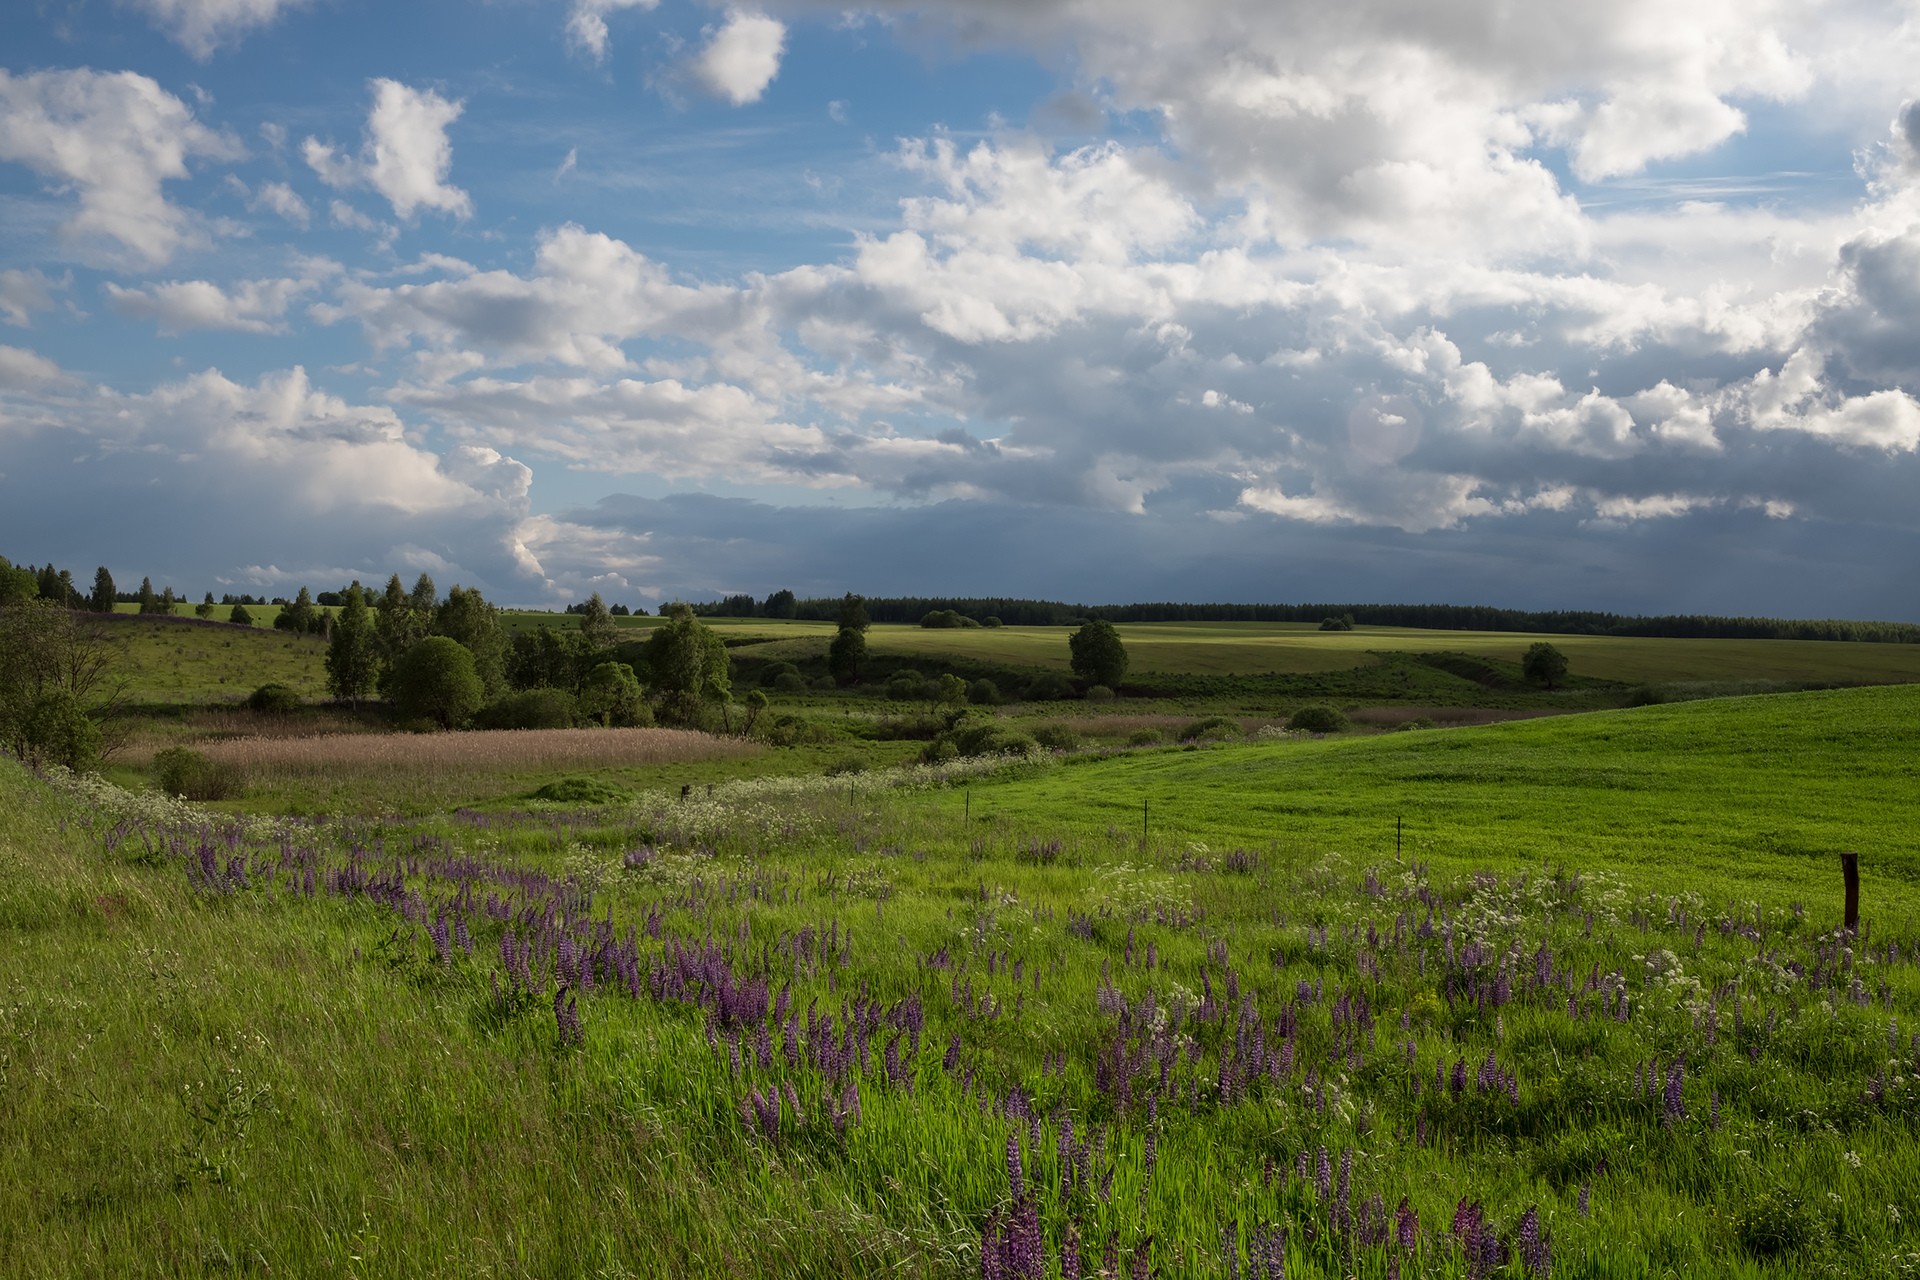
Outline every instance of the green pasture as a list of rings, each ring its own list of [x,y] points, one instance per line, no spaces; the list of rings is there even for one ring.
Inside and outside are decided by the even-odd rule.
[[[970,812],[1023,830],[1140,833],[1143,813],[1153,839],[1277,850],[1291,857],[1334,851],[1360,865],[1401,857],[1452,866],[1607,868],[1649,885],[1686,885],[1770,903],[1838,901],[1838,852],[1859,851],[1870,905],[1882,921],[1920,919],[1920,688],[1902,686],[1715,700],[1363,738],[1287,740],[1187,749],[1171,747],[1075,762],[1036,777],[975,787]]]
[[[1030,1210],[1050,1280],[1077,1246],[1083,1275],[1242,1276],[1269,1226],[1293,1280],[1534,1280],[1520,1246],[1529,1220],[1551,1241],[1552,1276],[1590,1280],[1906,1276],[1920,1271],[1920,883],[1919,689],[1878,688],[1737,699],[1364,739],[1284,740],[824,779],[743,778],[682,801],[672,788],[619,804],[277,824],[0,766],[0,1273],[9,1276],[974,1277],[1012,1215]],[[793,1020],[872,1018],[871,1054],[849,1058],[861,1114],[836,1128],[840,1092],[774,1028],[765,1041],[689,998],[632,997],[607,973],[579,997],[581,1044],[561,1036],[548,987],[518,1003],[496,996],[504,923],[540,916],[519,876],[553,876],[574,927],[635,937],[648,965],[689,947],[791,991]],[[1867,937],[1837,941],[1838,847],[1862,852]],[[498,893],[505,915],[471,909],[472,948],[435,949],[427,922]],[[1288,1022],[1285,1078],[1230,1076],[1249,1034],[1275,1045]],[[330,894],[327,877],[350,866],[404,878],[404,896]],[[1411,1248],[1381,1243],[1353,1220],[1376,1205],[1417,1215]],[[1499,1239],[1494,1262],[1468,1262],[1456,1224],[1473,1205]],[[757,1128],[750,1094],[789,1086],[802,1109]],[[803,962],[793,939],[831,928],[845,950]],[[907,1000],[925,1013],[917,1050],[902,1043]],[[1094,1146],[1084,1180],[1069,1167],[1075,1140]],[[318,894],[299,889],[298,865],[318,866]]]

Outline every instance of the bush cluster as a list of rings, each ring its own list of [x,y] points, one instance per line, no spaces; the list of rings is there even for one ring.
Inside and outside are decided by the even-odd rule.
[[[239,770],[231,764],[212,760],[203,754],[185,747],[163,749],[154,756],[153,766],[157,784],[165,793],[194,801],[215,801],[229,799],[239,795],[243,789],[243,781]]]

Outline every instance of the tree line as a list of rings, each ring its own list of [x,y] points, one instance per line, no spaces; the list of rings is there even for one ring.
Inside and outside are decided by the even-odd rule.
[[[1345,625],[1577,635],[1682,638],[1822,640],[1920,644],[1920,624],[1886,621],[1694,615],[1635,615],[1583,610],[1522,610],[1473,605],[1313,603],[1261,604],[1157,602],[1093,605],[1004,597],[865,597],[865,608],[873,622],[943,626],[994,625],[1076,627],[1092,619],[1118,623],[1179,622],[1252,622],[1325,624],[1330,619]],[[836,622],[842,605],[839,598],[798,598],[783,590],[758,601],[745,594],[692,605],[699,616],[788,618]]]

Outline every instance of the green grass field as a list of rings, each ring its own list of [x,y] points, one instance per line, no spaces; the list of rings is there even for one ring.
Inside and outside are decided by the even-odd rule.
[[[0,761],[0,1261],[6,1276],[1046,1276],[1115,1274],[1326,1277],[1910,1276],[1920,1268],[1920,983],[1914,831],[1920,690],[1896,687],[1740,699],[1355,740],[1281,741],[843,778],[746,778],[684,800],[669,790],[615,806],[296,822],[222,814],[78,780],[46,785]],[[1866,935],[1837,939],[1839,847],[1862,851]]]

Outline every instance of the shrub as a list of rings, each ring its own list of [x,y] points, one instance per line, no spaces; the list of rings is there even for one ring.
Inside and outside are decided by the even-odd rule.
[[[809,688],[806,678],[795,669],[781,672],[772,679],[771,686],[777,692],[792,694],[803,693]]]
[[[1061,751],[1073,750],[1082,745],[1081,736],[1069,726],[1058,722],[1050,722],[1035,727],[1031,732],[1034,739],[1040,746],[1048,750]]]
[[[1803,1250],[1819,1242],[1824,1233],[1824,1224],[1816,1213],[1799,1195],[1777,1186],[1766,1194],[1747,1201],[1737,1214],[1734,1224],[1735,1233],[1742,1247],[1755,1256],[1771,1258]]]
[[[989,616],[981,621],[981,626],[985,628],[1000,628],[1004,625],[1001,619],[996,616]]]
[[[244,604],[237,604],[231,607],[229,620],[233,625],[246,626],[253,626],[253,618],[251,613]]]
[[[599,779],[574,776],[547,783],[530,794],[530,799],[558,803],[604,806],[631,802],[634,797],[630,790]]]
[[[1182,742],[1225,741],[1237,739],[1243,735],[1239,722],[1231,717],[1217,715],[1195,720],[1180,730],[1178,737]]]
[[[987,706],[999,705],[1002,700],[1001,691],[992,680],[982,677],[971,682],[967,688],[967,699],[971,704]]]
[[[244,704],[251,710],[272,714],[288,714],[299,711],[304,703],[297,691],[282,683],[272,682],[261,686],[251,693]]]
[[[1108,686],[1101,684],[1095,684],[1087,689],[1083,695],[1086,700],[1096,702],[1109,702],[1114,700],[1116,696],[1114,691]]]
[[[1400,732],[1433,729],[1437,727],[1436,722],[1430,718],[1421,717],[1403,722],[1394,727],[1394,732]]]
[[[1034,753],[1040,749],[1040,744],[1032,735],[993,719],[971,718],[960,721],[943,738],[952,742],[958,755],[973,756]]]
[[[763,687],[776,688],[785,688],[779,682],[788,676],[800,678],[804,685],[804,680],[797,666],[790,662],[781,662],[770,665],[761,674],[760,681]]]
[[[183,747],[163,749],[155,755],[153,763],[157,784],[166,793],[194,801],[215,801],[229,799],[239,794],[242,788],[240,772],[233,764],[211,760],[199,752]]]
[[[87,770],[99,760],[102,743],[101,731],[69,689],[53,685],[36,699],[26,714],[20,733],[28,760],[56,763],[75,770]]]
[[[1030,701],[1054,701],[1068,699],[1074,696],[1074,687],[1066,675],[1048,672],[1036,677],[1027,687],[1024,697]]]
[[[491,730],[571,728],[579,721],[578,701],[568,692],[547,686],[508,694],[479,710],[474,718],[477,727]]]
[[[1165,735],[1161,730],[1154,728],[1142,728],[1133,731],[1128,738],[1129,745],[1138,747],[1159,745],[1165,741]]]
[[[925,682],[924,677],[917,671],[910,669],[904,669],[895,673],[888,681],[886,688],[887,696],[897,701],[917,701],[923,699]]]
[[[774,719],[764,730],[764,739],[774,746],[787,747],[821,743],[832,740],[836,735],[829,729],[798,715],[786,714]]]
[[[1310,705],[1298,709],[1290,717],[1287,723],[1288,730],[1320,734],[1341,732],[1349,726],[1345,716],[1334,708],[1326,705]]]

